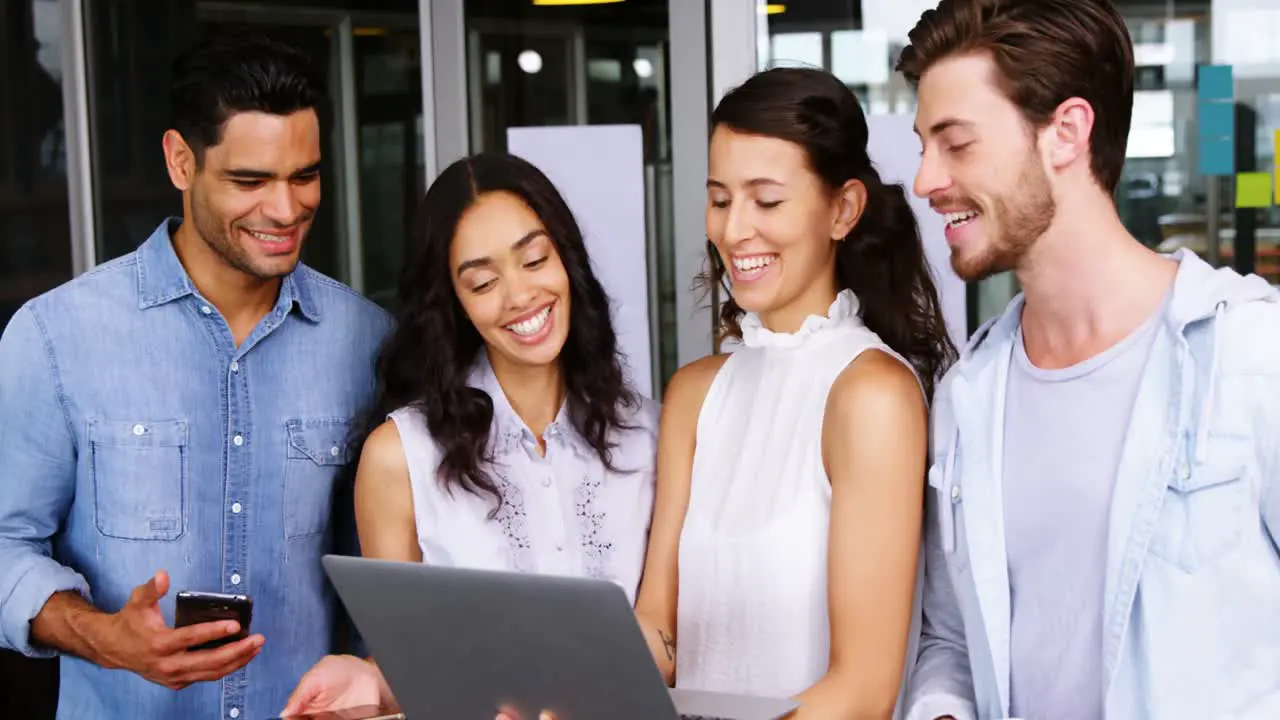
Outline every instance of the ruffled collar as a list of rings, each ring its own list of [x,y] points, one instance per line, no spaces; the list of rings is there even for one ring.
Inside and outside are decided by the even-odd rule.
[[[766,328],[755,313],[745,313],[740,323],[743,345],[747,347],[768,348],[794,348],[803,345],[809,338],[821,335],[824,331],[837,327],[861,324],[859,300],[852,290],[847,289],[840,291],[825,316],[809,315],[795,333],[777,333]]]

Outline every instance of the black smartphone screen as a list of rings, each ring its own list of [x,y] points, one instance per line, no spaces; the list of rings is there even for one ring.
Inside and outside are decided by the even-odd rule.
[[[227,594],[184,591],[176,595],[175,627],[184,627],[203,623],[228,620],[234,620],[239,623],[240,629],[238,633],[191,647],[189,650],[202,650],[220,647],[248,636],[252,614],[252,601],[248,596]]]

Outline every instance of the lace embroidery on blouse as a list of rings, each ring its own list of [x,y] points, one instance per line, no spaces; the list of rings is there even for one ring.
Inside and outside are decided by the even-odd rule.
[[[579,536],[585,563],[584,569],[587,576],[594,579],[613,579],[610,561],[613,548],[613,544],[605,535],[603,522],[605,513],[597,506],[597,491],[602,483],[603,473],[593,473],[589,471],[583,474],[581,483],[575,488],[575,509]]]
[[[508,565],[514,570],[520,572],[533,572],[537,569],[533,560],[527,515],[522,489],[508,479],[504,468],[494,463],[490,470],[499,494],[499,507],[494,519],[499,523],[508,544]],[[509,428],[500,435],[495,455],[500,457],[514,451],[519,451],[521,435],[519,430]]]

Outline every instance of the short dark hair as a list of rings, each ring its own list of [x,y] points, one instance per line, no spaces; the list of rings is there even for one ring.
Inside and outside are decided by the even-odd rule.
[[[1061,103],[1074,96],[1088,101],[1095,111],[1095,123],[1090,141],[1091,169],[1098,183],[1113,193],[1121,176],[1131,122],[1135,71],[1132,42],[1125,23],[1111,0],[942,0],[936,9],[926,11],[908,36],[910,44],[902,51],[897,67],[914,87],[928,69],[946,57],[973,52],[989,52],[998,70],[997,82],[1008,99],[1019,107],[1026,120],[1035,127],[1043,127]]]
[[[252,32],[231,32],[214,35],[191,47],[174,61],[170,95],[170,127],[180,133],[201,164],[205,150],[219,144],[226,121],[234,114],[254,111],[283,116],[307,109],[319,109],[326,96],[325,82],[308,56],[294,46]]]

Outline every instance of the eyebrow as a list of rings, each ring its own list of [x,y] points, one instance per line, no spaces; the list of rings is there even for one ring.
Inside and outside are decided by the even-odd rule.
[[[751,187],[766,186],[764,185],[775,186],[781,186],[783,183],[772,178],[758,177],[746,181],[745,185]],[[713,188],[720,189],[727,189],[726,184],[714,179],[708,179],[705,186],[709,189]]]
[[[972,128],[974,123],[956,118],[946,118],[930,126],[928,133],[930,135],[937,135],[949,129],[957,127],[962,128]],[[921,134],[918,128],[913,125],[913,131],[920,137]]]
[[[494,263],[491,257],[485,256],[464,261],[460,263],[455,271],[456,275],[460,276],[466,271],[478,268],[490,266]],[[548,235],[544,229],[535,229],[527,233],[510,246],[512,251],[521,251],[539,237],[544,237]]]
[[[223,176],[230,179],[251,180],[269,180],[274,179],[278,176],[274,172],[244,168],[233,168],[223,171]],[[319,173],[321,164],[319,160],[307,166],[299,169],[288,175],[292,179],[296,179],[315,175]]]

